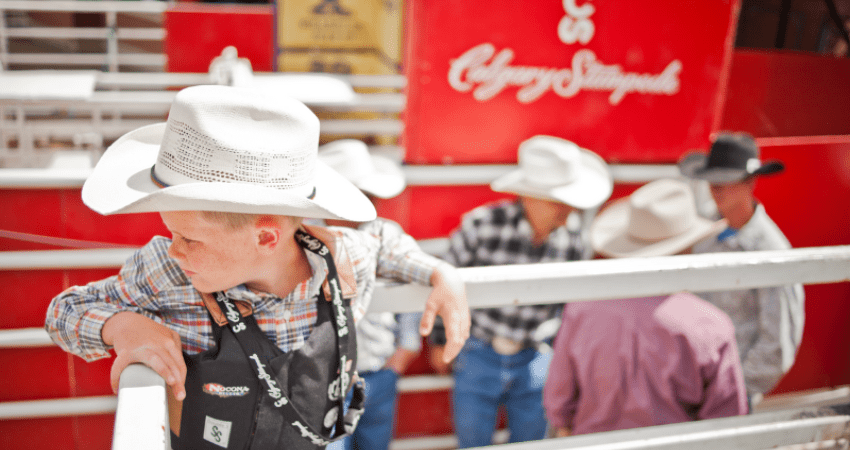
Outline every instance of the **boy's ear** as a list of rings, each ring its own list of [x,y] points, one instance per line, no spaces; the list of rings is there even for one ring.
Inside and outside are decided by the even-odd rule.
[[[274,249],[281,240],[283,231],[281,228],[280,224],[271,217],[260,217],[256,223],[256,241],[258,246],[270,249]]]
[[[259,228],[257,235],[257,242],[259,246],[264,247],[272,248],[276,247],[280,240],[280,230],[273,228]]]

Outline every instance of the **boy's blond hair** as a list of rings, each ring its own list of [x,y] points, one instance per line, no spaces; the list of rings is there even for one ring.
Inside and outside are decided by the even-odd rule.
[[[260,217],[274,217],[279,223],[284,220],[288,220],[298,225],[303,218],[299,217],[276,215],[268,215],[241,213],[214,211],[201,211],[201,216],[207,220],[221,224],[232,230],[240,229],[248,225],[255,224]]]

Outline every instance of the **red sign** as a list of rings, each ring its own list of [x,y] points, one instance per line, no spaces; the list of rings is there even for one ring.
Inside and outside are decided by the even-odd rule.
[[[408,163],[515,163],[518,143],[536,134],[561,136],[596,152],[610,162],[673,162],[687,150],[705,147],[720,113],[740,0],[704,2],[569,0],[541,0],[530,2],[503,0],[469,0],[462,2],[411,2],[409,12],[408,104],[405,141]]]

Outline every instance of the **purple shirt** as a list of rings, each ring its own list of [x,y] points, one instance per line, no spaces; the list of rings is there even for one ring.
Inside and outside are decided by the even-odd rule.
[[[570,427],[572,435],[747,414],[747,400],[733,326],[729,317],[713,305],[689,293],[680,293],[669,296],[568,304],[564,309],[562,325],[554,343],[554,353],[544,391],[544,404],[548,420],[553,427]]]

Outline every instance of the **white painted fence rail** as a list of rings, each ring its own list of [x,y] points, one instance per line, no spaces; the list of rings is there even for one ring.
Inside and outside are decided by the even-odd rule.
[[[835,246],[773,251],[672,256],[652,258],[601,260],[525,265],[497,266],[459,269],[466,283],[470,306],[474,308],[514,304],[557,303],[657,295],[685,290],[704,291],[761,287],[790,282],[810,284],[850,281],[850,246]],[[714,430],[711,435],[701,432],[642,440],[617,448],[662,448],[683,444],[690,448],[709,448],[711,444],[721,444],[722,448],[734,442],[766,442],[762,436],[782,437],[775,445],[809,441],[826,427],[846,422],[833,418],[818,418],[726,430]],[[28,270],[94,267],[113,267],[121,265],[130,251],[123,249],[88,250],[0,252],[0,270]],[[377,286],[370,311],[404,312],[420,310],[429,291],[426,287],[383,282]],[[127,420],[135,428],[145,421],[131,413],[164,407],[164,397],[144,396],[136,399],[116,423],[116,430],[129,426],[117,422]],[[0,339],[0,343],[9,342],[21,343],[20,336],[13,339]],[[154,373],[147,384],[162,382]],[[161,431],[167,422],[162,422],[151,427]],[[45,342],[43,336],[32,338]],[[133,448],[116,445],[116,449]]]
[[[170,449],[170,437],[167,407],[166,386],[164,380],[148,367],[140,364],[131,364],[122,373],[120,378],[118,400],[113,438],[113,449],[120,450],[137,450]]]
[[[719,449],[759,450],[797,444],[846,439],[849,415],[818,416],[815,409],[806,408],[773,412],[760,413],[743,416],[631,429],[499,446],[499,450],[562,450],[571,449],[594,450],[633,450],[666,449],[713,450]]]

